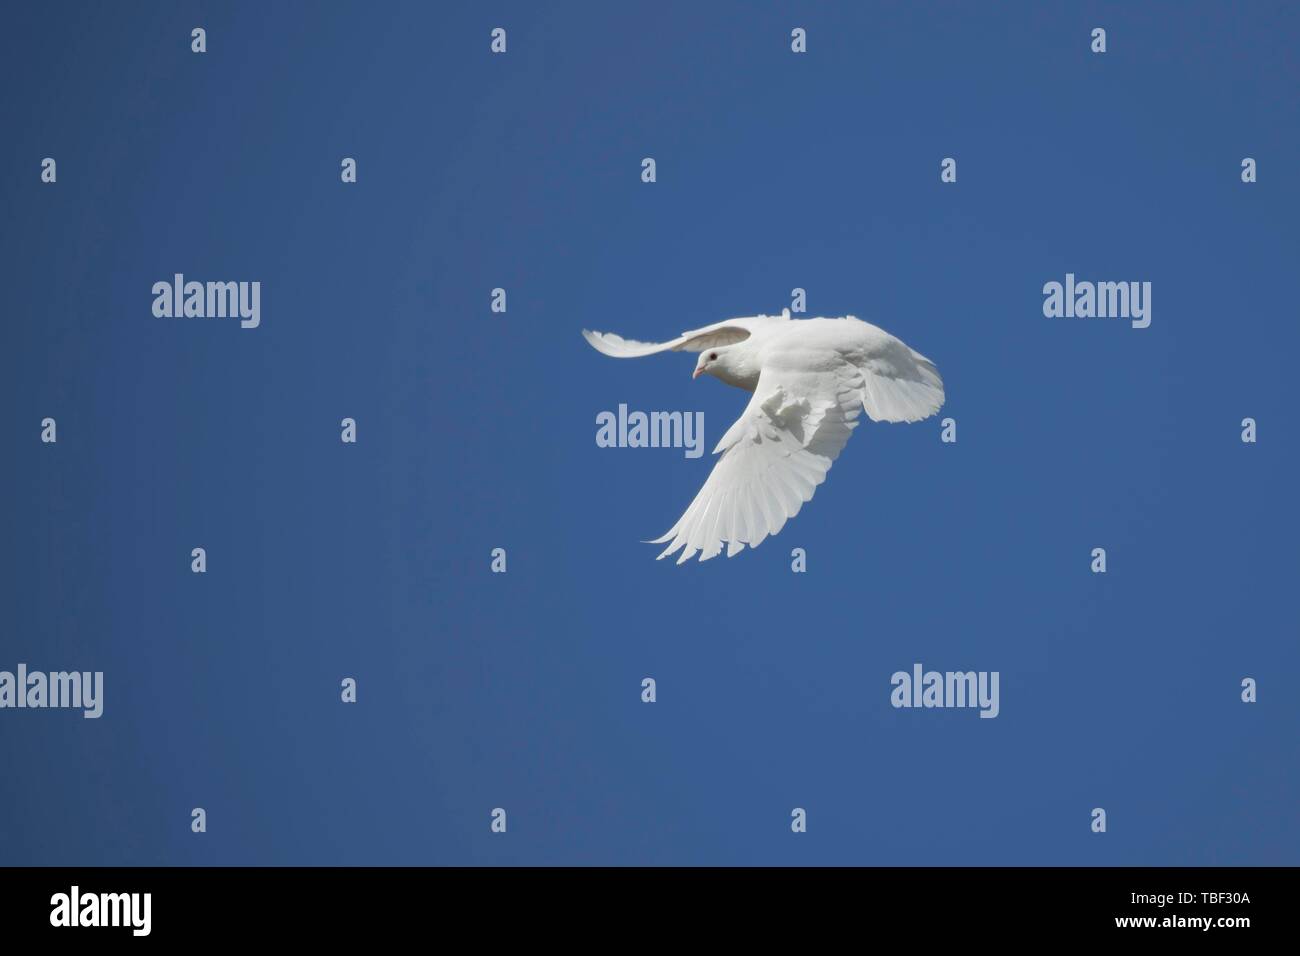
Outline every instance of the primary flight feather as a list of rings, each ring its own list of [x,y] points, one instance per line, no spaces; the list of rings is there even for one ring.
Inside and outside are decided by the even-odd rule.
[[[934,363],[882,329],[853,317],[791,320],[788,309],[782,315],[736,318],[691,331],[665,343],[643,343],[612,334],[583,330],[583,336],[599,352],[617,358],[635,358],[666,351],[702,352],[692,377],[708,374],[754,394],[739,418],[722,437],[713,453],[722,455],[701,489],[677,523],[653,544],[668,543],[659,559],[680,551],[679,564],[699,553],[701,561],[717,556],[725,544],[728,557],[775,534],[810,500],[851,434],[863,409],[873,421],[915,422],[935,414],[944,402],[944,386]]]

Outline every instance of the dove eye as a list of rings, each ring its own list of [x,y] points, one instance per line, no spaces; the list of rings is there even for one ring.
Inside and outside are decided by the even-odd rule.
[[[712,361],[716,361],[717,359],[717,354],[712,352],[709,356],[709,360]]]

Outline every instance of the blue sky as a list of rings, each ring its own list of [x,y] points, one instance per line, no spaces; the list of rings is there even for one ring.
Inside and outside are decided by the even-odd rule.
[[[0,668],[103,670],[106,714],[95,722],[61,711],[0,711],[0,862],[63,864],[1295,864],[1300,857],[1294,493],[1297,215],[1296,7],[1284,4],[667,4],[234,4],[42,5],[7,11],[0,42],[7,317],[0,342],[2,536],[8,553]],[[703,411],[708,450],[744,407],[745,394],[691,374],[693,355],[615,363],[585,346],[584,326],[655,340],[735,315],[780,311],[804,287],[810,315],[853,314],[882,326],[937,362],[959,441],[941,444],[939,423],[861,426],[811,503],[775,538],[733,559],[675,567],[646,544],[676,521],[713,464],[675,450],[597,448],[595,415],[614,408]],[[262,326],[152,317],[150,286],[174,275],[262,282]],[[890,675],[913,665],[1001,673],[1001,715],[892,709]],[[1152,283],[1152,326],[1043,317],[1042,286],[1065,277]],[[358,703],[339,702],[342,677],[358,679]],[[43,417],[57,418],[58,444],[39,443]],[[339,182],[343,156],[358,159],[358,183]],[[208,833],[190,833],[190,808],[207,809]],[[509,31],[505,56],[487,50],[495,26]],[[1107,548],[1108,573],[1089,573],[1092,548]],[[508,810],[508,833],[489,832],[492,807]],[[808,810],[808,833],[790,833],[791,808]],[[794,26],[808,30],[808,54],[789,52]],[[208,53],[190,53],[192,27],[208,30]],[[358,443],[339,442],[342,417],[357,419]],[[1238,699],[1245,676],[1259,681],[1258,704]],[[495,547],[508,549],[508,573],[489,573]],[[45,156],[58,160],[58,183],[39,182]],[[1107,809],[1108,832],[1090,832],[1091,808]],[[951,155],[959,181],[940,184],[939,162]],[[190,573],[190,549],[202,546],[209,572]],[[492,288],[507,289],[508,312],[489,311]],[[1240,182],[1245,156],[1258,160],[1259,182]],[[644,156],[657,159],[657,183],[639,181]],[[1088,50],[1095,26],[1107,29],[1107,53]],[[643,677],[657,679],[657,703],[640,702]],[[1258,421],[1258,443],[1239,440],[1245,416]],[[790,572],[793,547],[807,550],[808,572]]]

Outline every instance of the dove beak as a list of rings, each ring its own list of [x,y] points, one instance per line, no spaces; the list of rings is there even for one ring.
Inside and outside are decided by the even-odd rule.
[[[702,374],[704,370],[704,366],[698,366],[694,371],[692,375],[693,380],[698,378]]]

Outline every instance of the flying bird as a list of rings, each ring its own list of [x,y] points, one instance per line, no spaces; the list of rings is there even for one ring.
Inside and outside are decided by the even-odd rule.
[[[713,450],[722,456],[684,514],[665,535],[648,543],[668,544],[659,559],[681,551],[678,565],[699,553],[701,561],[718,556],[725,544],[728,558],[778,532],[813,495],[854,430],[863,408],[872,421],[913,422],[933,416],[944,403],[943,382],[933,362],[885,331],[856,317],[792,319],[787,308],[782,315],[735,318],[700,328],[663,343],[641,343],[614,334],[583,330],[583,336],[596,351],[617,358],[636,358],[667,351],[699,352],[693,378],[706,374],[753,394],[748,405]]]

